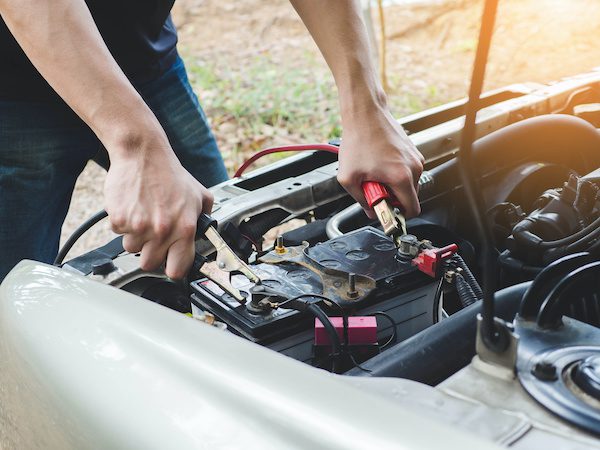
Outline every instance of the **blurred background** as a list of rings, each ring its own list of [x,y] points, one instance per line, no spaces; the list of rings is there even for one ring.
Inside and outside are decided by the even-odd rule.
[[[230,175],[251,154],[262,148],[280,144],[322,142],[341,135],[337,95],[331,74],[305,28],[287,0],[177,0],[173,13],[179,32],[179,50],[186,63],[191,82],[211,122]],[[373,54],[385,83],[392,112],[399,117],[466,96],[481,14],[483,0],[363,0],[364,20],[369,24]],[[500,0],[497,25],[492,47],[485,86],[486,91],[513,83],[554,81],[600,66],[600,0]],[[90,163],[78,181],[63,233],[63,242],[78,225],[103,206],[104,171]],[[70,254],[75,255],[107,241],[111,234],[106,220],[80,240]],[[274,160],[263,158],[262,165]]]

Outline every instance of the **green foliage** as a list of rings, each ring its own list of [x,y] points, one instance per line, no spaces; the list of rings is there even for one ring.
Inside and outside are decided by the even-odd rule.
[[[291,64],[292,68],[283,68],[274,63],[267,52],[234,63],[228,58],[221,60],[213,58],[208,60],[185,58],[190,80],[211,122],[229,170],[233,171],[251,154],[260,149],[273,145],[292,143],[324,142],[342,135],[336,88],[330,73],[322,60],[316,59],[313,53],[307,52],[300,61]],[[437,87],[431,85],[410,89],[411,81],[392,75],[390,79],[389,106],[397,118],[442,103]],[[288,155],[284,154],[267,156],[261,163],[272,162]]]
[[[237,66],[216,61],[189,60],[187,64],[191,82],[218,134],[222,125],[230,124],[224,128],[235,137],[221,136],[226,143],[233,144],[233,150],[245,150],[258,148],[271,138],[284,137],[283,141],[306,140],[321,142],[333,137],[339,137],[341,133],[336,89],[330,74],[308,54],[304,61],[303,67],[285,70],[271,62],[268,54],[261,54]]]

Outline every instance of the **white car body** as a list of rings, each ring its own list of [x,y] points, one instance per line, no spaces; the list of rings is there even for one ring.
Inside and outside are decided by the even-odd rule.
[[[393,389],[388,398],[368,389],[369,380],[362,380],[359,388],[328,372],[310,367],[205,324],[132,295],[47,265],[26,261],[19,264],[0,286],[0,400],[0,441],[6,449],[130,449],[323,448],[356,449],[376,448],[415,449],[492,449],[495,445],[426,417],[413,413],[394,401]]]

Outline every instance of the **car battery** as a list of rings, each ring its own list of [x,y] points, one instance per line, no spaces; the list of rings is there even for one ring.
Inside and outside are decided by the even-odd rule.
[[[436,322],[439,316],[437,298],[439,282],[420,272],[409,260],[398,257],[396,248],[390,238],[375,228],[365,227],[305,249],[308,257],[323,267],[345,272],[365,275],[375,280],[376,286],[369,296],[344,313],[351,315],[362,315],[366,312],[381,310],[391,315],[396,322],[398,337],[408,337]],[[313,330],[314,318],[307,313],[281,308],[259,314],[246,305],[241,304],[210,280],[200,279],[191,283],[192,303],[197,307],[212,313],[228,325],[230,329],[252,341],[267,345],[278,345],[292,337]],[[323,290],[322,278],[316,272],[298,264],[284,262],[277,264],[256,263],[251,266],[269,290],[280,292],[283,299],[302,294],[320,294]],[[241,275],[233,275],[230,282],[250,299],[251,282]],[[339,315],[339,308],[322,306],[329,315]],[[313,344],[310,335],[306,340]]]

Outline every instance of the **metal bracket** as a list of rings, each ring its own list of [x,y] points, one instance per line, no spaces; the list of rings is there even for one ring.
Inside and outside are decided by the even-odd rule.
[[[369,276],[357,274],[351,274],[347,272],[323,266],[308,255],[307,251],[309,244],[305,241],[301,246],[291,247],[286,247],[284,252],[278,251],[272,251],[260,258],[260,262],[268,264],[293,263],[306,268],[320,277],[322,285],[322,291],[323,295],[329,298],[341,307],[352,306],[364,299],[376,288],[376,281]]]
[[[490,349],[483,341],[482,333],[481,329],[482,325],[482,316],[478,313],[477,320],[476,352],[480,359],[484,362],[489,364],[503,367],[514,372],[516,370],[517,356],[517,351],[519,336],[514,333],[514,329],[511,325],[499,318],[495,317],[494,320],[497,327],[504,330],[505,334],[505,338],[509,340],[508,344],[503,352],[497,353]]]

